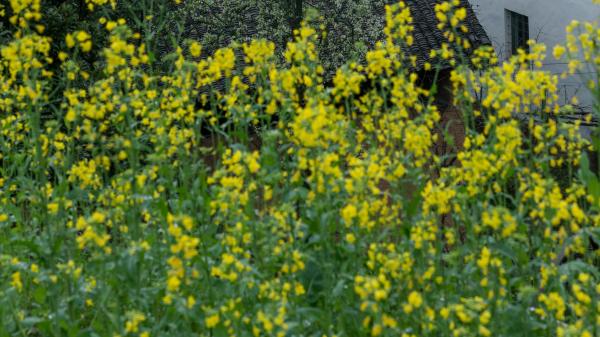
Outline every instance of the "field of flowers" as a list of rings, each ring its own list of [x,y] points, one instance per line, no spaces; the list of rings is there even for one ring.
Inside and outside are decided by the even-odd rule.
[[[600,185],[592,160],[600,149],[600,132],[584,140],[577,124],[565,124],[557,118],[569,108],[557,106],[557,76],[541,70],[547,47],[532,42],[529,50],[499,65],[490,47],[474,51],[471,61],[463,60],[459,51],[470,49],[463,24],[465,13],[454,0],[436,6],[437,17],[449,43],[433,53],[425,67],[435,73],[441,63],[454,65],[451,78],[456,106],[463,115],[467,138],[457,151],[433,151],[442,142],[451,143],[434,102],[437,88],[422,88],[403,47],[412,43],[410,10],[401,2],[387,8],[386,40],[368,53],[364,63],[350,63],[338,69],[331,86],[325,86],[315,44],[321,32],[304,24],[279,61],[272,43],[261,40],[225,48],[205,57],[198,42],[186,41],[164,59],[169,71],[155,72],[143,36],[131,30],[125,21],[107,16],[97,24],[110,32],[100,69],[85,69],[82,60],[92,47],[92,36],[86,31],[72,31],[64,41],[51,41],[38,23],[44,12],[39,0],[10,0],[0,11],[13,24],[10,41],[0,47],[0,336],[515,336],[564,336],[591,337],[600,335]],[[554,48],[554,57],[568,61],[571,74],[590,64],[600,71],[600,28],[595,24],[575,22],[567,28],[567,45]],[[112,0],[86,0],[92,10],[110,11]],[[600,89],[597,77],[587,83],[596,98],[595,114],[599,114]]]

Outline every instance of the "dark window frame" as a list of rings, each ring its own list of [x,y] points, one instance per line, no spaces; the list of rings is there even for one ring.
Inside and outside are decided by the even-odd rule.
[[[529,17],[525,15],[506,9],[507,31],[507,40],[510,44],[510,55],[514,55],[518,54],[518,50],[522,49],[529,52],[529,47],[528,43],[530,36]]]

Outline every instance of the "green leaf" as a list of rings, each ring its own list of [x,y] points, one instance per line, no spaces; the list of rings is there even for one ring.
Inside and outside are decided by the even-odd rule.
[[[598,206],[598,202],[600,201],[600,182],[597,176],[590,170],[588,154],[584,152],[581,157],[580,164],[579,175],[581,179],[585,185],[589,194],[594,198],[595,202],[595,206]]]
[[[598,270],[592,266],[580,260],[573,260],[575,261],[570,261],[563,264],[559,266],[559,275],[567,275],[571,277],[576,277],[580,273],[584,272],[589,274],[596,275],[598,274]]]
[[[38,287],[34,290],[33,295],[33,297],[36,302],[40,304],[43,304],[45,301],[47,293],[47,291],[45,287]]]
[[[340,297],[345,289],[346,287],[346,283],[344,279],[340,279],[337,283],[332,292],[332,296],[335,297]]]
[[[36,317],[35,316],[31,317],[27,317],[23,320],[21,322],[23,325],[28,326],[33,326],[39,323],[44,321],[44,319],[40,317]]]

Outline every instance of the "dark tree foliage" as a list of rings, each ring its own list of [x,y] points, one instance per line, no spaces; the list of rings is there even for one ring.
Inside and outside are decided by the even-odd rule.
[[[234,41],[243,42],[252,38],[265,38],[274,42],[280,52],[284,49],[287,41],[293,36],[292,32],[299,27],[303,19],[309,20],[312,25],[323,28],[327,33],[319,42],[319,54],[328,74],[331,75],[334,69],[351,59],[357,60],[362,59],[367,50],[373,47],[376,41],[382,38],[385,16],[385,4],[393,1],[387,0],[188,0],[178,11],[177,18],[184,18],[184,37],[202,42],[206,55]]]
[[[319,46],[319,54],[326,69],[329,73],[349,60],[362,60],[368,50],[373,48],[377,41],[383,39],[383,31],[385,23],[385,5],[395,1],[385,0],[312,0],[306,1],[308,10],[315,10],[327,34]]]
[[[80,30],[86,31],[92,35],[93,48],[91,52],[81,56],[87,62],[82,67],[88,67],[88,70],[102,69],[94,63],[102,61],[100,53],[106,45],[108,33],[98,22],[103,17],[109,20],[125,19],[130,27],[141,34],[152,57],[159,54],[159,46],[167,41],[172,41],[171,37],[177,37],[179,22],[166,20],[177,10],[178,6],[171,0],[119,0],[114,10],[110,7],[96,7],[92,12],[88,7],[85,0],[42,0],[43,15],[40,24],[44,26],[44,34],[52,39],[52,56],[56,57],[59,51],[66,49],[65,38],[67,34]],[[6,16],[0,18],[0,42],[10,41],[12,27],[8,22],[11,15],[10,6],[6,6]]]
[[[102,17],[113,20],[123,17],[134,30],[140,32],[154,60],[158,61],[176,46],[183,46],[186,39],[200,41],[203,46],[203,55],[209,55],[219,48],[227,46],[234,41],[244,42],[254,38],[264,38],[275,42],[280,55],[296,29],[300,27],[302,20],[309,20],[313,26],[321,28],[328,33],[318,42],[319,55],[329,78],[337,67],[350,60],[360,60],[382,35],[385,19],[384,6],[394,0],[186,0],[177,6],[173,0],[136,0],[135,7],[130,0],[118,0],[116,9],[106,8],[97,8],[93,11],[88,10],[85,0],[42,0],[44,11],[41,24],[45,26],[45,34],[53,39],[53,56],[66,47],[64,43],[66,34],[83,29],[93,35],[93,51],[84,56],[88,70],[100,69],[101,52],[106,43],[108,34],[97,21]],[[0,19],[0,41],[10,38],[8,14]],[[160,62],[155,62],[156,70],[161,69]]]

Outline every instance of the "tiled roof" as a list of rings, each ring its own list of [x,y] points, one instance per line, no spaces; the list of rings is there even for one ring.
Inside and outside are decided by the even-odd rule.
[[[409,7],[413,18],[414,30],[413,34],[414,38],[414,43],[409,50],[411,54],[417,56],[419,66],[429,58],[430,50],[439,49],[445,40],[441,31],[437,28],[438,22],[435,16],[434,6],[441,0],[404,0]],[[470,41],[474,49],[484,45],[491,45],[490,39],[488,38],[487,34],[477,18],[468,0],[461,0],[461,6],[467,9],[466,25],[469,31],[466,36]]]

